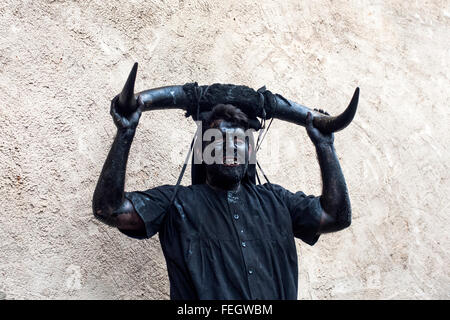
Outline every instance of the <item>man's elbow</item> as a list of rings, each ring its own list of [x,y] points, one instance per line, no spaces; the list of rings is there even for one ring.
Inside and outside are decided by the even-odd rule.
[[[103,213],[102,209],[98,207],[93,205],[93,214],[96,219],[101,220],[103,215]]]
[[[111,216],[110,210],[108,210],[106,206],[102,205],[101,201],[98,201],[100,200],[94,198],[92,202],[92,208],[93,214],[96,219],[109,225],[111,224],[109,217]]]
[[[351,226],[352,219],[351,216],[351,209],[352,208],[348,207],[344,209],[339,216],[340,218],[338,221],[338,226],[339,230],[342,230],[347,228]]]
[[[103,215],[103,211],[100,205],[94,200],[93,200],[92,204],[92,208],[93,214],[96,219],[101,220]]]
[[[346,229],[347,228],[351,226],[351,219],[348,219],[348,220],[341,222],[340,226],[340,230]]]

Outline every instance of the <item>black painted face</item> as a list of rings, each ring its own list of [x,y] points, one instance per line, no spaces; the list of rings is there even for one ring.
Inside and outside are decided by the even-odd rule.
[[[216,139],[210,142],[206,142],[204,146],[204,155],[211,154],[215,161],[206,161],[206,169],[208,182],[213,185],[225,189],[230,189],[237,185],[244,177],[248,166],[248,158],[249,149],[244,130],[226,121],[221,121],[218,126],[213,127],[221,133],[221,135],[215,135]]]

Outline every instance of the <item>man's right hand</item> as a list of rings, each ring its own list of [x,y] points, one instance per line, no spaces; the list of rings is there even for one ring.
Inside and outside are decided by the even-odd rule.
[[[135,130],[139,122],[144,104],[142,100],[141,96],[138,97],[137,102],[138,107],[134,112],[126,116],[120,113],[118,109],[118,105],[119,95],[117,95],[111,102],[110,113],[116,126],[120,131]]]

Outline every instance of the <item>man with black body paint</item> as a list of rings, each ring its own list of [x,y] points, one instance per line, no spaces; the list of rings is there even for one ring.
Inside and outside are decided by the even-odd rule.
[[[344,177],[333,144],[333,134],[323,134],[313,126],[312,115],[308,114],[306,125],[307,133],[315,147],[321,171],[323,186],[321,197],[307,196],[302,192],[293,193],[276,184],[253,185],[245,179],[249,156],[253,151],[248,141],[229,137],[241,136],[248,127],[247,116],[236,107],[229,105],[217,105],[206,122],[208,127],[218,129],[223,137],[204,145],[216,150],[223,150],[223,155],[234,154],[234,158],[230,159],[225,156],[217,163],[206,165],[206,184],[180,186],[173,203],[171,199],[176,186],[166,185],[139,192],[124,192],[126,165],[130,149],[142,111],[143,103],[139,96],[137,110],[126,117],[118,112],[116,96],[111,102],[111,114],[117,129],[117,133],[101,173],[93,198],[93,211],[96,218],[134,238],[148,238],[158,233],[168,269],[171,299],[297,299],[297,281],[298,277],[297,256],[294,239],[296,237],[313,246],[321,234],[338,231],[347,228],[351,222],[350,202]],[[245,153],[245,163],[236,163],[236,153]]]

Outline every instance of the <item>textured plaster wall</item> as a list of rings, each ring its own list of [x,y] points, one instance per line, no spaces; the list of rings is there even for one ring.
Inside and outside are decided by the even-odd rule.
[[[346,107],[356,85],[361,87],[360,107],[353,123],[335,136],[335,143],[351,196],[354,217],[352,227],[342,232],[323,236],[313,248],[299,242],[299,299],[450,299],[449,236],[449,125],[450,3],[446,1],[252,1],[248,0],[144,1],[20,1],[2,0],[0,8],[0,298],[13,299],[168,299],[169,288],[164,259],[157,238],[141,241],[131,239],[92,218],[91,201],[97,178],[116,131],[109,114],[110,99],[120,91],[133,62],[140,62],[136,90],[195,81],[200,84],[225,83],[244,84],[256,89],[262,86],[305,105],[322,108],[335,115]],[[158,111],[143,114],[130,155],[127,176],[127,191],[140,190],[166,183],[175,183],[195,126],[181,111]],[[321,191],[320,173],[314,150],[303,128],[275,120],[259,157],[271,180],[293,190],[319,195]],[[188,173],[182,184],[190,184]]]

